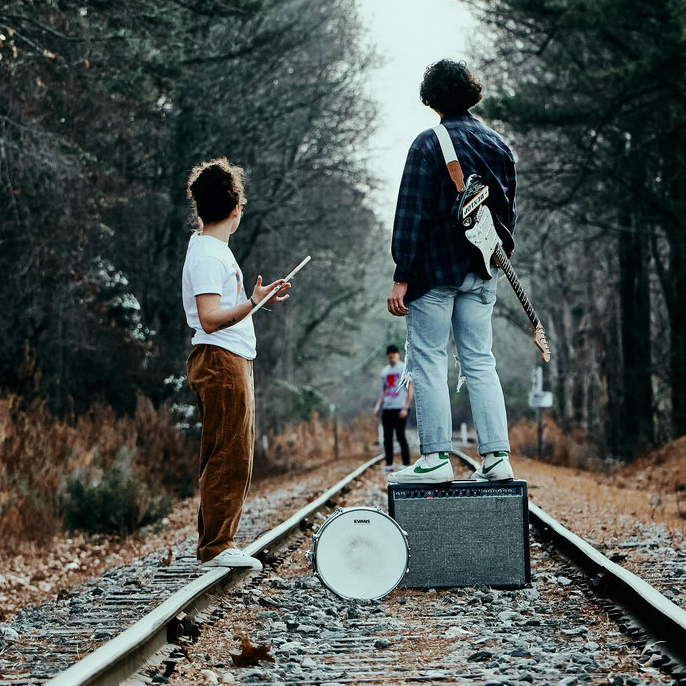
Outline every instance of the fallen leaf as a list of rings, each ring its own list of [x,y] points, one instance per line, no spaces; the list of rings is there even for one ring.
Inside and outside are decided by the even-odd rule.
[[[242,649],[241,654],[237,654],[229,653],[235,667],[244,667],[255,666],[261,661],[266,661],[275,662],[274,658],[268,654],[271,649],[271,645],[253,646],[247,637],[241,638]]]

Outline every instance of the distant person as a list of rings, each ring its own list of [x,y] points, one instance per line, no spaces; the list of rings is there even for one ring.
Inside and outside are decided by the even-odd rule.
[[[422,457],[412,466],[388,476],[388,482],[446,482],[454,479],[449,453],[451,449],[452,418],[447,377],[449,335],[452,328],[461,369],[466,380],[482,463],[471,477],[476,480],[509,480],[514,476],[509,461],[509,443],[505,403],[493,355],[491,318],[496,297],[497,271],[492,265],[492,279],[484,280],[475,272],[467,242],[452,225],[451,211],[457,196],[456,186],[451,178],[435,130],[429,129],[419,134],[410,147],[400,186],[392,238],[392,253],[396,266],[393,283],[387,302],[390,314],[407,317],[407,371],[414,383],[416,416]],[[488,204],[496,220],[513,232],[516,217],[515,194],[515,166],[512,152],[498,134],[468,112],[482,98],[482,89],[463,64],[443,59],[427,68],[420,89],[420,100],[437,113],[450,136],[465,178],[478,173],[489,187]]]
[[[399,349],[394,345],[389,345],[385,353],[389,364],[381,371],[382,390],[375,407],[375,414],[381,417],[386,465],[383,471],[393,471],[393,444],[394,432],[401,450],[401,463],[407,467],[410,463],[409,449],[405,434],[406,419],[413,396],[413,387],[411,382],[407,384],[400,384],[406,367],[400,359]]]
[[[246,203],[243,184],[244,169],[230,164],[225,157],[196,165],[188,180],[187,191],[198,217],[198,228],[190,237],[182,277],[183,304],[189,326],[195,330],[192,340],[193,347],[187,362],[189,384],[198,401],[202,424],[199,473],[200,506],[198,518],[197,558],[207,566],[240,567],[258,570],[263,567],[258,560],[245,554],[235,546],[234,537],[238,528],[244,502],[251,480],[254,449],[254,407],[253,360],[256,355],[256,341],[252,318],[246,318],[259,301],[284,280],[278,280],[264,287],[259,275],[250,297],[246,294],[242,273],[229,246],[230,236],[238,229]],[[277,294],[268,301],[274,303],[284,301],[289,296]]]

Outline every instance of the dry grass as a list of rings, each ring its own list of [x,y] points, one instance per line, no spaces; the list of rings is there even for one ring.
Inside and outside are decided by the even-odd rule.
[[[377,430],[375,419],[364,415],[345,425],[334,424],[333,420],[324,420],[315,414],[308,422],[302,422],[296,426],[287,426],[284,431],[278,434],[269,434],[267,446],[259,446],[255,461],[254,479],[258,479],[277,474],[307,471],[342,457],[372,457],[372,444],[376,440]]]
[[[118,418],[110,407],[97,405],[83,416],[68,421],[55,419],[46,411],[44,400],[36,399],[28,403],[16,395],[0,399],[0,549],[19,551],[26,544],[47,542],[63,528],[60,506],[75,475],[81,484],[99,484],[107,481],[123,452],[133,456],[129,472],[121,478],[123,489],[132,479],[142,484],[135,509],[145,512],[164,494],[180,497],[192,496],[197,483],[197,450],[189,445],[165,407],[158,409],[145,397],[139,395],[135,416]],[[377,429],[372,418],[364,417],[334,429],[333,420],[324,420],[315,415],[311,420],[269,437],[268,447],[258,446],[254,475],[256,481],[273,475],[308,471],[342,456],[370,457]],[[69,501],[67,511],[80,511]]]
[[[595,472],[604,471],[606,467],[594,447],[589,444],[583,431],[565,432],[559,427],[553,419],[545,417],[542,423],[542,441],[541,460],[554,465],[558,465]],[[538,458],[538,424],[535,420],[523,419],[509,429],[512,450],[518,454],[532,458]]]
[[[606,529],[608,512],[617,516],[628,515],[642,521],[660,522],[672,528],[686,531],[686,435],[628,464],[607,464],[584,440],[583,433],[565,434],[550,418],[543,422],[543,440],[542,461],[537,461],[537,422],[524,419],[509,430],[514,455],[526,459],[515,458],[517,475],[528,480],[533,488],[542,489],[534,494],[537,501],[553,497],[549,505],[552,513],[559,511],[559,498],[555,495],[563,484],[567,495],[565,503],[578,503],[578,507],[569,506],[568,516],[570,523],[582,516],[590,518],[597,517],[598,537],[602,538],[601,531]]]
[[[117,417],[111,408],[97,405],[83,416],[69,421],[56,419],[47,412],[44,401],[37,398],[26,404],[21,397],[12,395],[0,400],[0,546],[17,548],[24,541],[46,541],[60,529],[59,504],[60,494],[67,478],[79,472],[90,482],[99,482],[104,471],[111,467],[122,447],[132,451],[135,456],[131,467],[136,477],[150,486],[150,493],[171,492],[180,485],[185,486],[180,495],[189,495],[188,485],[195,479],[195,457],[176,428],[166,408],[156,410],[148,400],[140,396],[135,417]]]

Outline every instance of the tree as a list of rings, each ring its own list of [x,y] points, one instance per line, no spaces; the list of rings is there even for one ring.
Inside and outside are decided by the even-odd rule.
[[[590,333],[601,356],[579,355],[590,343],[587,335],[575,340],[557,313],[553,313],[561,366],[556,370],[565,406],[582,404],[573,398],[579,385],[564,382],[572,376],[586,380],[591,371],[587,363],[599,364],[607,401],[605,441],[611,452],[626,457],[653,440],[657,406],[664,404],[652,395],[658,379],[669,379],[672,402],[672,425],[675,435],[686,431],[682,418],[683,368],[679,347],[685,326],[680,305],[666,311],[671,338],[671,369],[661,369],[652,345],[659,344],[655,318],[676,288],[681,288],[684,272],[671,260],[679,251],[683,217],[682,197],[665,188],[685,165],[683,87],[685,4],[680,0],[648,5],[632,0],[584,2],[580,0],[501,0],[480,6],[481,16],[493,32],[493,56],[485,65],[498,93],[487,105],[488,115],[506,122],[515,135],[522,158],[520,176],[533,227],[544,227],[527,246],[536,256],[538,276],[549,289],[551,302],[561,303],[573,331],[581,328]],[[545,262],[573,264],[567,279],[546,280]],[[652,287],[657,277],[662,293]],[[574,368],[583,359],[580,375]]]
[[[0,287],[11,331],[0,344],[0,388],[17,390],[16,366],[27,340],[42,372],[42,389],[56,411],[82,410],[96,400],[111,402],[119,411],[134,411],[137,388],[159,403],[170,397],[172,386],[163,380],[182,375],[190,337],[180,302],[180,276],[190,225],[184,184],[191,167],[200,160],[224,155],[248,168],[248,213],[232,245],[251,287],[259,270],[269,279],[284,275],[307,253],[313,262],[296,280],[291,307],[257,318],[260,355],[256,368],[258,381],[279,397],[260,398],[265,428],[306,414],[327,395],[316,387],[321,351],[347,348],[369,299],[364,295],[368,268],[379,247],[379,228],[365,196],[371,184],[361,151],[373,112],[361,93],[360,80],[371,57],[360,47],[353,0],[263,0],[183,2],[178,1],[53,2],[8,2],[0,12],[6,40],[0,44],[3,97],[0,103],[1,267],[9,276]],[[297,396],[313,397],[294,418],[285,410]]]

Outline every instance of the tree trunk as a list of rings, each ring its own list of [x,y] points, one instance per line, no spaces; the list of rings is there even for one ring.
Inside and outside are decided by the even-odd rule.
[[[670,247],[670,267],[669,272],[670,282],[665,290],[670,323],[670,349],[672,420],[672,430],[674,439],[686,434],[686,299],[684,295],[686,291],[686,272],[684,268],[684,261],[686,257],[686,248],[682,240],[671,240]]]
[[[653,444],[653,407],[651,377],[650,303],[649,284],[649,250],[648,235],[639,231],[621,232],[618,244],[621,341],[623,365],[620,440],[620,456],[626,459],[632,459],[642,447]]]

